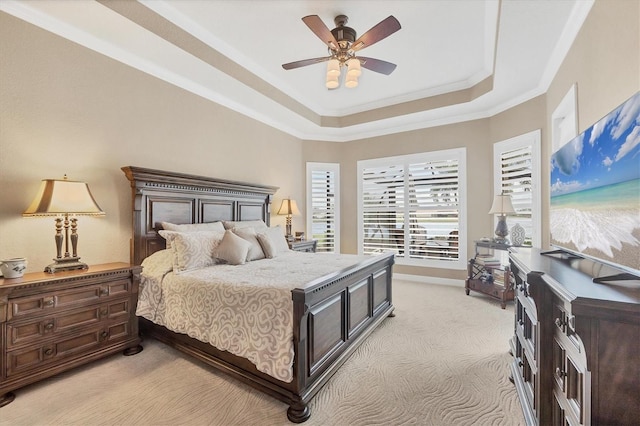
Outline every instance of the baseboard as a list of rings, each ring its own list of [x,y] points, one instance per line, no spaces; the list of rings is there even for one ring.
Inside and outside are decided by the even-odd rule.
[[[444,285],[458,287],[464,287],[464,280],[460,279],[455,279],[436,277],[425,276],[408,274],[404,274],[394,273],[393,278],[395,279],[414,282],[418,282],[427,284],[431,284]]]

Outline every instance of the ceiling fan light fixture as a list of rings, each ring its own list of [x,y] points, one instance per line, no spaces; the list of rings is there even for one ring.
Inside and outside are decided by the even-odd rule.
[[[354,88],[358,86],[358,77],[355,75],[351,75],[347,74],[345,83],[345,87],[350,88]]]
[[[327,74],[326,83],[326,87],[329,89],[334,89],[338,87],[339,85],[339,77],[340,76],[336,75]]]
[[[327,75],[338,76],[340,75],[340,63],[338,59],[334,58],[328,61],[327,68]]]
[[[357,77],[361,75],[362,74],[360,60],[354,57],[347,61],[347,66],[348,70],[347,73],[348,77],[349,75]]]

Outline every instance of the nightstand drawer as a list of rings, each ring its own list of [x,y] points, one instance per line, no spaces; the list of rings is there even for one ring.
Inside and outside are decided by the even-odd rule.
[[[59,313],[54,316],[47,316],[35,320],[25,321],[18,321],[7,324],[8,339],[7,346],[8,349],[27,344],[40,339],[45,339],[78,329],[80,327],[86,327],[104,320],[119,318],[128,318],[130,302],[127,298],[115,301]]]
[[[56,364],[94,352],[103,346],[107,346],[116,341],[128,339],[131,332],[128,319],[123,321],[110,324],[99,324],[95,327],[71,334],[52,341],[43,342],[23,348],[7,352],[6,373],[7,378],[29,372],[35,369],[46,368],[54,368]]]
[[[122,279],[114,281],[102,283],[88,286],[84,286],[51,292],[33,296],[20,297],[9,301],[9,320],[14,319],[28,317],[33,317],[43,314],[47,314],[58,310],[80,306],[99,301],[102,298],[111,297],[130,293],[131,289],[131,281],[126,279]]]

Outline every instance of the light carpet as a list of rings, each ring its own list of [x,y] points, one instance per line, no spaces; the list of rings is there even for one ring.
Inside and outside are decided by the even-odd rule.
[[[509,380],[508,340],[513,332],[513,304],[502,310],[498,302],[479,294],[466,295],[463,288],[394,280],[394,301],[396,316],[385,320],[331,379],[310,404],[312,415],[305,425],[517,425],[525,424],[515,389]],[[0,409],[0,425],[291,425],[286,418],[287,405],[255,390],[154,340],[145,340],[143,352],[131,357],[115,355],[16,391],[16,401]]]

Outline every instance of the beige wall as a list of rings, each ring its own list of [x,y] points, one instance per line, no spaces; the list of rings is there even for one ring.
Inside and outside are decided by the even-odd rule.
[[[295,138],[38,28],[6,14],[0,13],[0,225],[0,258],[27,256],[30,271],[41,271],[55,255],[54,218],[23,218],[21,214],[35,195],[41,179],[67,177],[88,182],[96,200],[106,213],[105,218],[81,217],[79,221],[79,255],[89,264],[129,260],[129,241],[131,230],[131,193],[128,180],[119,168],[130,165],[280,186],[273,205],[276,210],[281,198],[289,196],[302,200],[304,188],[304,164],[300,161],[302,142]],[[273,223],[284,223],[282,217],[272,216]]]
[[[573,84],[577,84],[577,99],[578,133],[582,132],[640,90],[640,0],[617,0],[611,1],[597,0],[571,48],[546,93],[547,124],[550,128],[550,116]],[[551,135],[547,132],[543,136],[542,152],[543,202],[543,243],[548,244],[549,237],[548,233],[549,169],[551,150]]]
[[[356,164],[357,160],[461,147],[467,147],[469,199],[469,251],[475,238],[493,234],[493,219],[488,215],[492,194],[492,144],[537,129],[542,129],[542,213],[548,208],[549,116],[572,84],[577,82],[579,127],[582,131],[640,89],[640,2],[633,0],[597,1],[547,93],[490,118],[344,143],[301,141],[0,12],[0,236],[0,257],[28,256],[31,271],[41,270],[55,253],[52,218],[21,218],[21,212],[28,206],[42,178],[59,178],[65,173],[71,178],[87,181],[107,216],[103,218],[80,218],[80,255],[89,263],[129,260],[130,190],[120,166],[133,165],[281,186],[274,204],[274,211],[284,196],[304,200],[305,168],[306,161],[340,162],[342,183],[342,252],[356,253]],[[451,278],[464,278],[464,272],[424,268],[398,267],[397,272]],[[543,213],[543,244],[547,241],[548,218]],[[304,230],[304,217],[294,218],[294,229]],[[281,217],[273,216],[274,223],[284,223]]]

